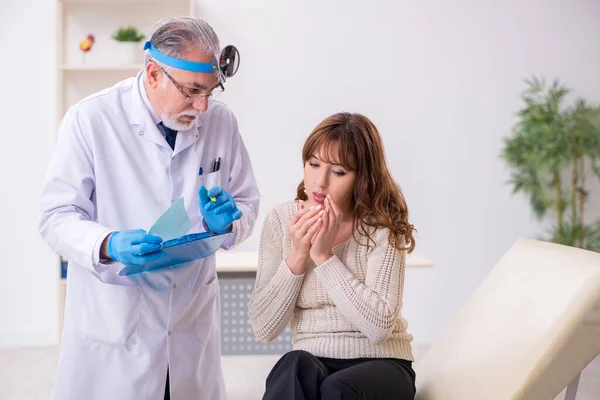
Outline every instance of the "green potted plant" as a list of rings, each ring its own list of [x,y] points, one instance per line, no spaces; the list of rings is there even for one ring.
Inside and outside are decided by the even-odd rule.
[[[544,80],[534,78],[526,81],[528,88],[520,95],[525,105],[517,112],[518,120],[513,127],[511,136],[505,138],[501,157],[508,165],[511,171],[511,177],[509,183],[513,189],[513,194],[520,193],[527,195],[535,217],[541,221],[550,216],[553,226],[543,239],[553,242],[600,252],[600,220],[585,212],[587,202],[599,200],[591,198],[588,190],[590,179],[600,178],[600,107],[587,104],[583,99],[577,99],[572,105],[566,106],[565,101],[570,91],[557,80],[548,86]]]
[[[121,27],[112,34],[112,38],[119,43],[119,54],[120,62],[124,64],[133,64],[139,61],[140,57],[143,52],[140,43],[145,37],[145,36],[138,31],[136,27],[130,26],[125,27]]]

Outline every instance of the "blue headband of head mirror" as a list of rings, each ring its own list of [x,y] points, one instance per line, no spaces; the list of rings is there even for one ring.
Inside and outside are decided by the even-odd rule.
[[[159,62],[174,68],[195,72],[208,73],[219,71],[222,80],[232,76],[236,73],[239,66],[239,52],[235,46],[229,45],[222,50],[218,61],[208,62],[194,62],[176,58],[167,55],[161,52],[154,47],[151,41],[147,41],[144,45],[144,50],[148,50],[154,59]]]

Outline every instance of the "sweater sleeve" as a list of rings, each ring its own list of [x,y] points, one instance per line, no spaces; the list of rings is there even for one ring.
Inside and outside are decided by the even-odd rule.
[[[367,259],[365,283],[361,283],[340,259],[334,256],[315,269],[316,275],[341,314],[371,341],[376,344],[381,342],[389,337],[397,321],[402,305],[402,297],[404,280],[406,252],[398,250],[388,242],[387,229],[378,229],[373,236],[376,246],[367,255]],[[357,263],[360,258],[356,257]]]
[[[263,342],[269,342],[276,338],[285,328],[291,319],[298,295],[305,275],[294,275],[284,260],[283,229],[281,219],[273,209],[266,217],[261,234],[257,274],[254,288],[249,304],[249,315],[252,328],[256,337]]]

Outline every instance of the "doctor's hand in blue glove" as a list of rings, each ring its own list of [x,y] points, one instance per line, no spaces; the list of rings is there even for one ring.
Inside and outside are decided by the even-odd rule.
[[[114,232],[108,237],[107,252],[109,257],[127,266],[136,266],[143,265],[149,262],[155,261],[165,256],[165,254],[161,249],[162,238],[157,236],[148,234],[141,228],[136,230],[127,230]]]
[[[228,232],[233,222],[241,218],[242,214],[238,209],[232,197],[227,191],[220,187],[214,187],[208,190],[202,185],[199,189],[199,208],[206,224],[211,231],[219,234]]]

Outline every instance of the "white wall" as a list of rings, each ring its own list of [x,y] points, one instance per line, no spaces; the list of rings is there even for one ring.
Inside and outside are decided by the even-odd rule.
[[[540,233],[524,199],[511,197],[505,167],[498,157],[502,137],[509,133],[519,103],[518,94],[524,87],[522,79],[532,74],[561,79],[587,99],[600,101],[600,49],[596,44],[600,33],[600,3],[590,0],[545,2],[541,0],[490,2],[472,0],[322,1],[285,2],[274,0],[198,0],[196,13],[209,21],[225,43],[237,44],[243,55],[239,74],[228,82],[224,98],[235,111],[250,152],[263,197],[260,217],[254,237],[240,246],[240,250],[257,250],[258,236],[264,215],[271,207],[294,196],[294,190],[301,177],[300,150],[305,137],[320,120],[336,111],[357,111],[369,116],[381,130],[393,173],[404,189],[414,223],[419,230],[417,252],[433,260],[437,266],[430,270],[409,270],[406,281],[405,312],[417,343],[431,343],[499,257],[520,236],[534,236]],[[49,159],[54,126],[54,50],[53,3],[41,0],[31,0],[25,4],[10,0],[11,11],[5,11],[5,0],[0,8],[0,66],[5,87],[1,110],[5,128],[4,137],[12,140],[11,151],[5,151],[0,172],[4,189],[0,209],[3,226],[0,295],[0,346],[23,344],[47,344],[56,342],[56,260],[37,236],[37,197]],[[6,132],[14,125],[23,128]]]
[[[408,270],[404,311],[416,342],[430,343],[503,253],[519,236],[537,236],[541,231],[531,218],[526,199],[510,197],[510,188],[504,184],[509,176],[498,156],[502,137],[508,134],[520,103],[517,95],[525,88],[522,79],[533,74],[560,79],[589,100],[600,101],[600,46],[600,4],[596,1],[508,0],[504,1],[382,0],[308,0],[297,2],[270,0],[204,0],[197,3],[197,12],[214,26],[223,43],[238,44],[242,54],[239,75],[229,81],[224,96],[237,115],[251,154],[262,193],[261,219],[271,207],[294,196],[301,174],[300,148],[312,128],[326,116],[337,111],[361,111],[375,122],[383,135],[391,169],[405,192],[413,221],[419,231],[416,251],[436,262],[433,270]],[[256,248],[258,236],[241,247]]]
[[[0,201],[0,250],[2,255],[0,264],[0,347],[57,344],[57,287],[58,261],[39,236],[37,230],[37,219],[39,214],[38,197],[53,147],[56,110],[55,105],[55,40],[54,1],[36,1],[2,0],[0,7],[0,74],[2,93],[0,100],[1,133],[3,154],[0,158],[0,179],[2,190]]]

